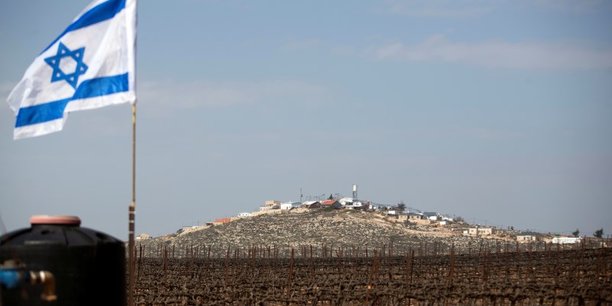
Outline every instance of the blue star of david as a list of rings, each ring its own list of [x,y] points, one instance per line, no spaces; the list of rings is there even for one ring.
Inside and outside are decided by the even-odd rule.
[[[85,46],[75,50],[71,50],[67,48],[64,44],[60,42],[56,55],[45,58],[45,62],[53,68],[51,83],[64,80],[76,89],[76,84],[77,86],[79,76],[83,74],[87,71],[88,67],[83,61],[83,57],[85,49]],[[76,62],[76,66],[74,72],[65,72],[61,69],[60,64],[63,58],[67,58],[68,57],[72,58]]]

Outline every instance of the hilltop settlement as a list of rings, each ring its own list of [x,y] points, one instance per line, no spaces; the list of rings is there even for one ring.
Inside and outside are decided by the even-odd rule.
[[[139,235],[136,240],[144,248],[147,255],[159,256],[163,247],[185,256],[191,252],[207,250],[208,255],[221,256],[229,248],[273,247],[281,249],[297,248],[306,246],[322,248],[333,247],[340,249],[366,248],[377,249],[393,248],[398,253],[429,248],[449,252],[451,248],[460,251],[469,252],[473,249],[515,249],[526,248],[547,249],[553,245],[565,247],[571,247],[594,243],[593,238],[581,237],[577,235],[567,236],[515,230],[511,227],[505,228],[467,223],[463,218],[432,211],[424,211],[408,207],[402,202],[395,205],[384,205],[357,199],[355,187],[353,197],[344,197],[337,194],[321,199],[311,199],[303,201],[287,202],[267,200],[253,212],[242,212],[235,216],[215,219],[202,225],[187,226],[180,229],[175,233],[154,238],[145,233]]]

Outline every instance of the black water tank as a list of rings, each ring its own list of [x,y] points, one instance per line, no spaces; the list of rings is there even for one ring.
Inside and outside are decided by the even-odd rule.
[[[0,238],[0,263],[9,260],[17,260],[24,264],[26,270],[47,270],[55,275],[57,300],[53,302],[45,302],[40,299],[42,286],[27,286],[22,288],[2,290],[2,305],[43,305],[47,306],[58,305],[66,306],[103,305],[126,306],[125,269],[125,247],[123,242],[106,234],[91,229],[80,227],[80,218],[71,216],[33,216],[31,220],[31,227],[11,232]]]

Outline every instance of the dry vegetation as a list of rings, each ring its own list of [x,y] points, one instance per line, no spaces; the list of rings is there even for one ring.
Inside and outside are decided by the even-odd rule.
[[[160,258],[143,258],[139,260],[135,297],[138,305],[608,305],[612,304],[612,250],[605,248],[562,251],[488,253],[456,255],[418,256],[412,253],[406,256],[383,256],[379,253],[372,257],[311,257],[307,252],[287,258],[264,258],[266,251],[252,249],[242,258],[227,257],[223,259],[189,258],[176,259]]]

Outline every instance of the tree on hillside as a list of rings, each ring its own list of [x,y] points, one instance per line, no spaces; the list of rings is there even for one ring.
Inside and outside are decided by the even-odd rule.
[[[593,234],[594,237],[598,238],[602,238],[604,234],[603,229],[604,228],[599,228],[601,229],[596,230]]]
[[[575,237],[578,237],[580,233],[579,229],[577,229],[573,232],[572,231],[572,235]]]
[[[396,209],[400,212],[401,212],[405,211],[406,207],[405,203],[401,202],[397,204]]]

